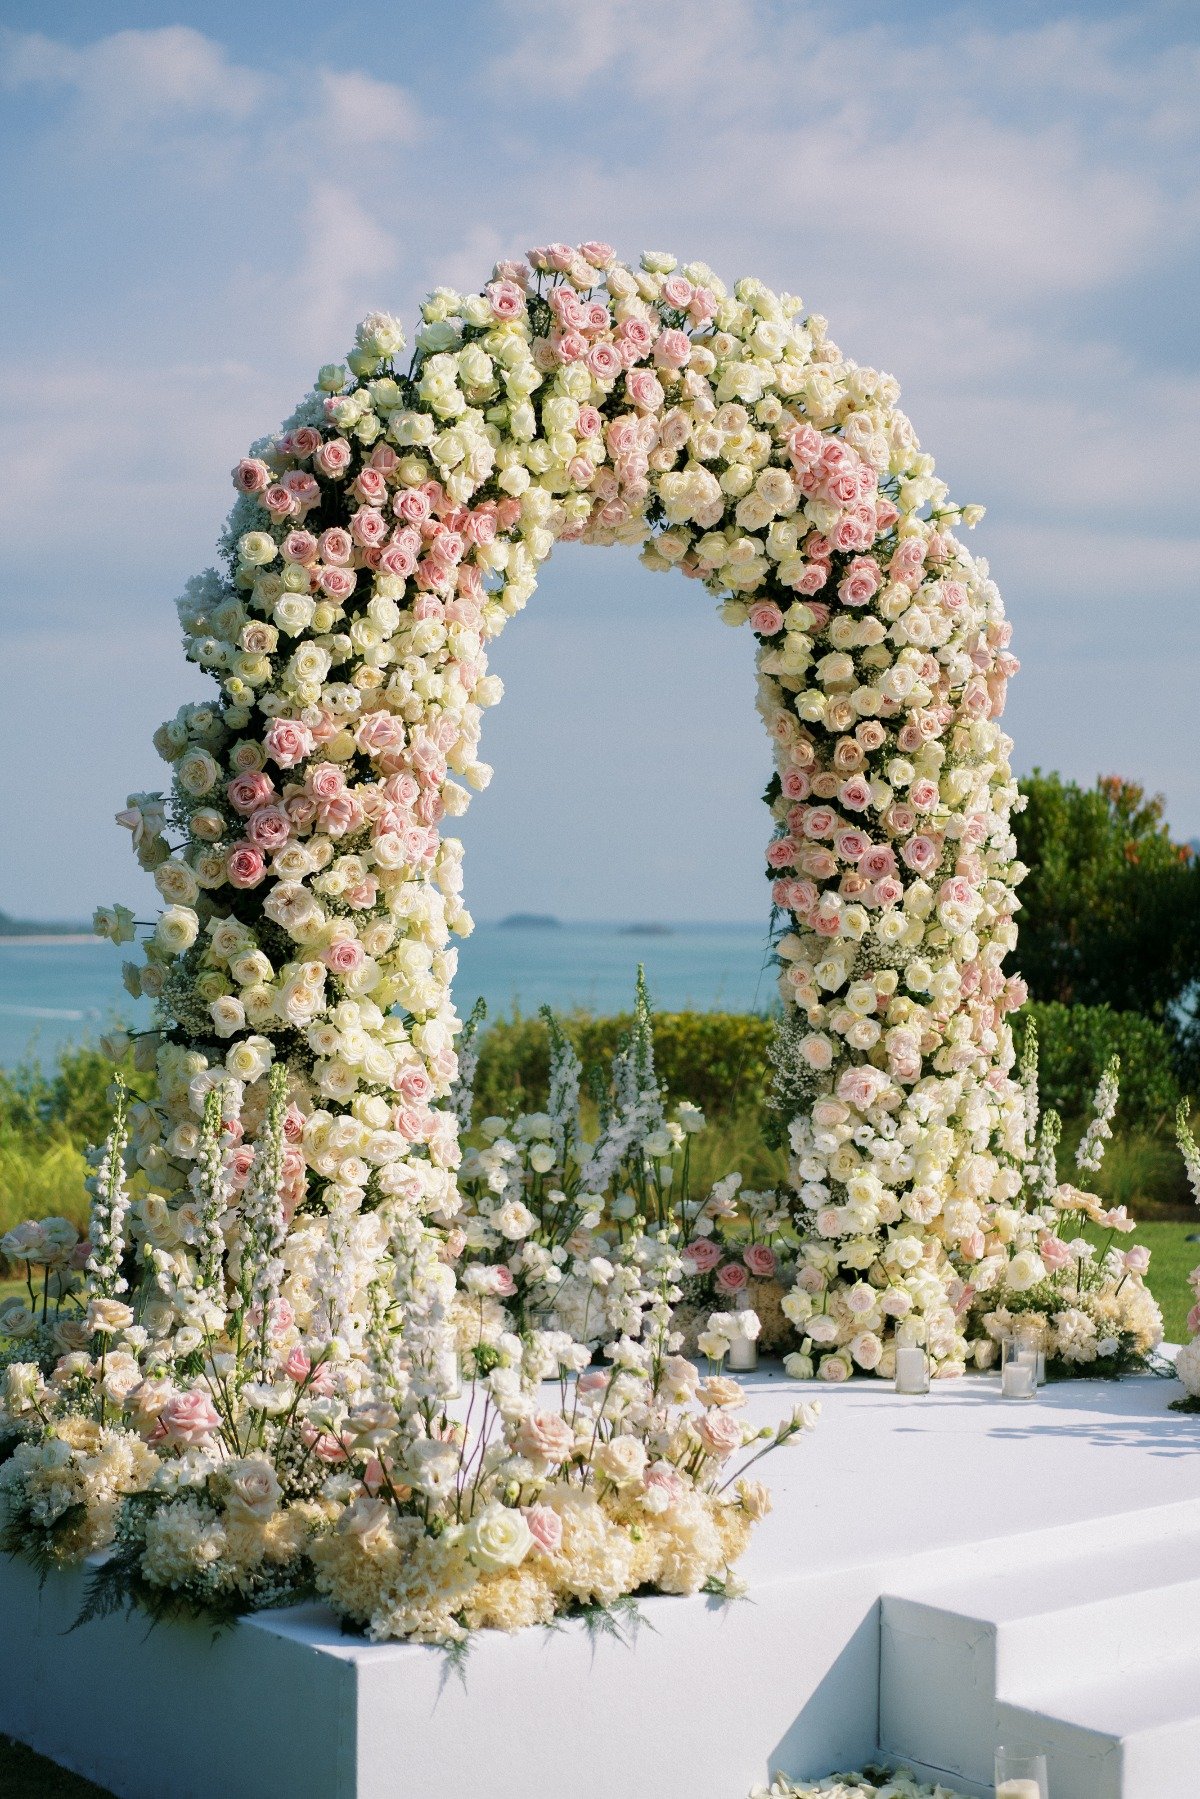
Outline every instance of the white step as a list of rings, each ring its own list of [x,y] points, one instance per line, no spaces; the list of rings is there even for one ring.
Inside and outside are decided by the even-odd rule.
[[[1200,1791],[1200,1654],[1194,1653],[1132,1671],[1125,1669],[1044,1691],[1026,1704],[1001,1699],[996,1708],[996,1722],[1000,1740],[1033,1743],[1047,1750],[1053,1799],[1196,1799]]]
[[[1050,1751],[1053,1799],[1196,1799],[1200,1792],[1200,1533],[1189,1507],[1141,1514],[1127,1536],[1065,1555],[1061,1533],[1015,1539],[976,1546],[975,1569],[937,1582],[914,1579],[882,1600],[880,1741],[886,1752],[964,1780],[986,1782],[995,1743],[1011,1738]]]

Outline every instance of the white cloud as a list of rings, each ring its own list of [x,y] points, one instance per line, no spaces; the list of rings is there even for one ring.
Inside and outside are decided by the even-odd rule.
[[[232,63],[221,46],[198,31],[183,25],[143,31],[120,31],[80,48],[37,34],[6,33],[0,44],[0,78],[8,88],[67,89],[75,94],[89,129],[107,134],[130,131],[140,134],[182,116],[213,115],[242,120],[255,109],[264,91],[264,79],[252,70]]]
[[[325,70],[321,72],[322,120],[340,147],[347,148],[393,144],[406,145],[416,142],[422,133],[422,115],[412,97],[402,88],[358,71],[339,72]]]

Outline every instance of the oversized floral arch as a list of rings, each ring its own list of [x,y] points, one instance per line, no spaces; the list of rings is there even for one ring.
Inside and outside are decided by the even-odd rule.
[[[481,711],[501,697],[486,646],[533,595],[539,567],[559,540],[638,543],[649,567],[682,569],[757,638],[758,707],[775,748],[768,866],[781,934],[777,1096],[788,1111],[796,1208],[807,1233],[818,1354],[860,1336],[863,1313],[920,1317],[934,1357],[952,1365],[966,1355],[954,1307],[964,1260],[980,1254],[985,1205],[1016,1196],[1023,1129],[1005,1015],[1024,995],[1001,965],[1016,941],[1010,744],[998,721],[1014,659],[998,590],[953,533],[979,509],[954,507],[902,411],[893,378],[848,361],[798,299],[744,279],[730,292],[707,266],[650,254],[635,271],[594,243],[531,251],[528,263],[501,263],[478,295],[438,289],[427,302],[410,361],[396,320],[374,313],[281,432],[238,464],[224,571],[193,580],[180,606],[189,657],[219,681],[218,702],[184,707],[155,737],[174,774],[168,817],[185,841],[168,851],[168,818],[154,795],[124,816],[167,904],[133,984],[160,1001],[159,1102],[136,1118],[135,1154],[173,1208],[189,1187],[202,1091],[222,1074],[245,1082],[250,1131],[264,1108],[268,1065],[287,1062],[290,1104],[284,1190],[292,1232],[344,1214],[358,1229],[386,1205],[389,1238],[449,1224],[458,1162],[453,937],[469,932],[459,844],[445,829],[491,776],[479,753]]]

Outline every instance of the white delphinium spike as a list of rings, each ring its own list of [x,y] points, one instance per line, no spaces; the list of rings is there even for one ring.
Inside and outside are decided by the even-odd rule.
[[[1094,1115],[1076,1151],[1076,1163],[1081,1170],[1091,1173],[1098,1171],[1103,1161],[1106,1142],[1112,1137],[1111,1122],[1118,1101],[1120,1058],[1115,1054],[1108,1063],[1097,1087],[1093,1102]]]
[[[1025,1170],[1036,1198],[1043,1203],[1051,1204],[1058,1186],[1057,1148],[1061,1133],[1061,1120],[1055,1108],[1048,1108],[1041,1116],[1036,1157],[1031,1170]]]
[[[127,1116],[127,1088],[118,1076],[112,1127],[105,1142],[94,1185],[89,1225],[90,1252],[86,1265],[90,1293],[97,1297],[116,1297],[127,1291],[127,1283],[121,1272],[125,1244],[124,1229],[130,1201],[126,1178],[125,1153],[128,1139]]]
[[[553,1123],[552,1142],[558,1165],[562,1163],[568,1151],[577,1147],[581,1135],[579,1121],[579,1103],[582,1065],[573,1045],[560,1023],[548,1007],[543,1007],[540,1012],[549,1033],[550,1052],[548,1111]]]
[[[1039,1041],[1035,1022],[1031,1016],[1027,1024],[1020,1070],[1020,1086],[1023,1102],[1024,1142],[1024,1158],[1027,1164],[1036,1158],[1040,1107],[1039,1086]]]
[[[271,1070],[267,1117],[257,1148],[242,1207],[243,1248],[242,1263],[242,1287],[248,1306],[257,1313],[255,1373],[265,1379],[272,1311],[283,1279],[284,1267],[280,1254],[287,1233],[281,1191],[286,1090],[286,1068],[278,1063]]]
[[[222,1140],[226,1123],[227,1096],[224,1088],[213,1087],[207,1094],[196,1163],[191,1178],[191,1186],[199,1201],[198,1288],[200,1293],[223,1307],[225,1241],[220,1222],[230,1202],[232,1190],[225,1167],[225,1156]]]
[[[460,1130],[465,1133],[471,1127],[475,1095],[474,1089],[479,1057],[479,1034],[487,1015],[486,1001],[481,996],[476,1001],[464,1025],[457,1044],[458,1072],[449,1094],[447,1104],[457,1118]]]
[[[618,1168],[634,1148],[664,1123],[662,1090],[655,1071],[652,1018],[643,970],[639,965],[633,1028],[612,1059],[612,1104],[581,1177],[584,1192],[594,1196],[605,1193]]]
[[[1200,1147],[1190,1126],[1190,1106],[1186,1100],[1181,1100],[1177,1112],[1177,1138],[1184,1161],[1190,1185],[1196,1202],[1200,1205]]]

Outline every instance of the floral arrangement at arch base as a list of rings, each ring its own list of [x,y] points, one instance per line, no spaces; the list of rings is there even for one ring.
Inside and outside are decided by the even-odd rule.
[[[157,1008],[136,1059],[157,1077],[154,1101],[121,1109],[101,1167],[83,1271],[42,1226],[22,1246],[57,1305],[6,1310],[4,1540],[48,1557],[114,1543],[131,1585],[200,1606],[267,1604],[309,1578],[374,1634],[448,1640],[478,1622],[518,1623],[649,1586],[679,1592],[722,1583],[766,1494],[730,1476],[759,1434],[739,1421],[739,1394],[680,1358],[671,1316],[690,1278],[671,1228],[647,1213],[603,1256],[587,1240],[628,1196],[611,1185],[658,1105],[634,1057],[619,1072],[568,1240],[505,1214],[529,1253],[516,1276],[491,1239],[507,1226],[463,1186],[461,1024],[451,1000],[456,937],[469,933],[460,844],[446,828],[491,777],[479,753],[482,711],[502,696],[486,646],[534,594],[538,568],[560,539],[636,544],[651,568],[680,570],[757,640],[758,706],[775,750],[766,869],[781,928],[777,1094],[790,1141],[799,1260],[791,1300],[821,1375],[886,1368],[894,1322],[919,1331],[942,1373],[963,1369],[970,1354],[963,1294],[998,1207],[1018,1202],[1026,1127],[1007,1017],[1025,991],[1001,966],[1016,941],[1010,743],[998,723],[1014,661],[997,588],[953,533],[979,511],[952,505],[885,375],[848,361],[799,299],[653,253],[631,270],[601,243],[500,263],[479,294],[432,294],[410,358],[396,320],[373,313],[285,426],[238,462],[222,567],[193,580],[178,607],[188,655],[216,684],[156,732],[171,791],[132,795],[120,817],[164,904],[146,927],[119,905],[97,913],[96,929],[120,943],[148,930],[125,983]],[[539,1264],[600,1293],[582,1338],[533,1303]],[[717,1351],[747,1327],[735,1306],[703,1335]],[[811,1421],[798,1415],[770,1435],[785,1441]]]
[[[1195,1302],[1187,1318],[1188,1341],[1182,1345],[1175,1360],[1175,1372],[1185,1388],[1185,1398],[1173,1402],[1173,1409],[1184,1411],[1200,1411],[1200,1268],[1196,1268],[1188,1277]],[[1177,1137],[1194,1197],[1200,1204],[1200,1149],[1190,1123],[1190,1109],[1186,1101],[1180,1104],[1177,1119]]]
[[[869,1768],[859,1773],[835,1774],[813,1782],[797,1782],[778,1774],[768,1787],[755,1786],[748,1799],[965,1799],[962,1795],[940,1783],[926,1784],[904,1769]]]

